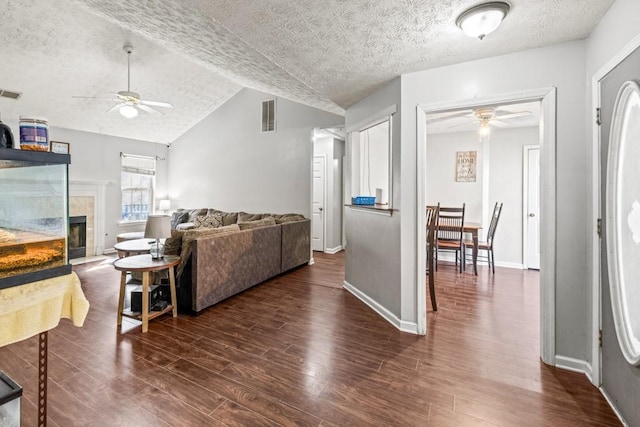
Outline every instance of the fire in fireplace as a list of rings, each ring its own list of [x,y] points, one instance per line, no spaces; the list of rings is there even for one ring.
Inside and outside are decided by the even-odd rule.
[[[73,216],[69,218],[69,227],[68,250],[68,258],[71,259],[85,257],[86,255],[86,216]]]

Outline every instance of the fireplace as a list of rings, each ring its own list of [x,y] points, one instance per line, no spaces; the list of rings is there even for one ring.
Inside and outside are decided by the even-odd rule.
[[[80,258],[86,256],[86,245],[87,241],[86,236],[87,220],[87,216],[71,216],[69,219],[68,259]]]

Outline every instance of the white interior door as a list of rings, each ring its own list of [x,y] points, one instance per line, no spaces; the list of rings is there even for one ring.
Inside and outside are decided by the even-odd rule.
[[[540,150],[539,146],[524,146],[524,152],[525,174],[524,178],[525,182],[524,230],[523,242],[525,242],[524,254],[525,256],[524,263],[526,268],[533,269],[540,269]]]
[[[317,251],[324,251],[324,241],[325,219],[324,207],[325,193],[325,156],[315,156],[313,164],[313,184],[312,217],[312,250]]]

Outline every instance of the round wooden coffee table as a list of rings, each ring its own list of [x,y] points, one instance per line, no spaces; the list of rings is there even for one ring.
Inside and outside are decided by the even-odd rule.
[[[149,320],[169,312],[173,310],[173,317],[177,317],[177,306],[174,267],[180,263],[180,256],[165,256],[159,259],[152,259],[150,255],[136,255],[118,259],[113,264],[115,269],[122,272],[121,279],[117,321],[118,326],[122,326],[122,316],[133,318],[142,321],[142,332],[147,333]],[[151,282],[152,272],[169,269],[169,275],[171,302],[167,307],[160,311],[154,311],[151,315],[149,312],[149,289]],[[143,276],[142,285],[142,312],[139,314],[124,310],[124,304],[127,272],[142,272]]]
[[[150,248],[151,244],[155,242],[155,239],[143,238],[144,239],[126,240],[121,242],[115,243],[114,248],[120,253],[121,251],[124,255],[124,257],[128,257],[132,255],[148,254],[150,252]]]

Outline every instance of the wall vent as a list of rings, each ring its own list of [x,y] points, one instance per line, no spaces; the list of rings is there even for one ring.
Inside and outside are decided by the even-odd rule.
[[[268,100],[262,101],[262,132],[275,132],[275,99]]]
[[[0,97],[3,97],[12,99],[17,100],[21,97],[22,93],[18,92],[11,91],[7,90],[0,89]]]

